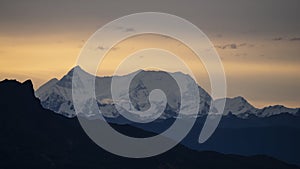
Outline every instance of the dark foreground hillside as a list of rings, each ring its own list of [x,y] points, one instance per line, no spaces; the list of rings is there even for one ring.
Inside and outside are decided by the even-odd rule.
[[[198,152],[179,145],[166,153],[158,156],[144,159],[132,159],[115,156],[103,150],[92,142],[84,132],[76,119],[67,119],[48,110],[43,109],[40,105],[39,100],[34,97],[31,81],[27,81],[22,84],[16,81],[5,81],[0,82],[0,105],[1,109],[0,128],[0,169],[13,168],[41,168],[45,169],[50,168],[77,168],[92,169],[96,168],[109,169],[135,169],[141,168],[148,169],[189,169],[210,168],[251,169],[286,169],[299,168],[296,166],[287,164],[276,159],[265,156],[253,156],[249,157],[233,155],[226,155],[214,152]],[[127,125],[114,125],[115,128],[131,135],[145,136],[153,134]]]

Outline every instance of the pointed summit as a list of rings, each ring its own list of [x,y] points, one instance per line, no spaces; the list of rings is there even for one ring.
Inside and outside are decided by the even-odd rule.
[[[66,75],[74,76],[73,75],[74,70],[81,71],[85,71],[78,65],[77,65],[70,70],[68,72]]]
[[[248,101],[241,96],[237,96],[239,97],[230,98],[226,98],[226,102],[224,110],[224,115],[227,115],[231,113],[234,115],[241,116],[247,116],[249,114],[255,114],[257,110],[256,108],[251,105]]]
[[[60,87],[72,88],[72,80],[74,71],[76,71],[78,73],[89,76],[93,76],[84,70],[78,65],[74,67],[65,75],[64,77],[57,82],[57,85],[62,86]]]

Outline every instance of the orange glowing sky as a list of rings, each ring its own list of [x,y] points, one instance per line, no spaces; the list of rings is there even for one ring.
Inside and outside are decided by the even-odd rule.
[[[0,8],[0,20],[1,24],[0,31],[0,79],[17,79],[21,81],[32,79],[35,89],[52,78],[60,78],[70,70],[76,64],[76,60],[82,47],[91,34],[107,22],[122,16],[136,12],[149,11],[157,11],[171,13],[187,19],[198,26],[208,37],[213,43],[223,62],[228,85],[228,96],[232,97],[241,95],[258,107],[277,104],[281,104],[291,107],[299,107],[300,95],[300,38],[300,24],[297,17],[300,12],[295,6],[300,6],[296,0],[283,4],[273,1],[273,7],[261,7],[267,2],[245,2],[246,4],[235,3],[219,5],[214,3],[190,1],[185,2],[185,6],[179,2],[164,3],[159,5],[142,3],[138,1],[118,2],[117,4],[110,2],[102,4],[96,0],[86,3],[82,1],[75,1],[71,3],[67,0],[59,2],[43,2],[30,0],[26,2],[12,1],[1,1]],[[192,58],[192,53],[187,49],[174,47],[178,42],[157,36],[150,36],[141,38],[134,38],[118,46],[111,54],[113,59],[104,60],[102,67],[98,72],[99,75],[110,75],[113,67],[115,67],[121,57],[132,52],[130,47],[142,48],[146,46],[160,46],[170,50],[179,55],[191,65],[192,69],[199,72],[196,76],[200,85],[209,91],[210,87],[205,70],[200,62],[195,62]],[[170,71],[178,71],[175,63],[170,62]],[[143,60],[142,54],[137,54],[136,58]],[[160,58],[163,63],[168,55]],[[201,2],[207,6],[202,7]],[[281,15],[277,14],[280,9]],[[260,6],[254,3],[261,3]],[[172,9],[169,4],[173,5]]]

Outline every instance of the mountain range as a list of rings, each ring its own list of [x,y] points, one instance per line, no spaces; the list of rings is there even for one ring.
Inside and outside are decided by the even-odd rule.
[[[135,169],[139,168],[152,169],[156,168],[167,169],[180,169],[186,168],[190,169],[207,168],[215,169],[220,168],[243,169],[297,169],[298,167],[264,155],[259,155],[246,157],[237,155],[227,155],[210,151],[204,151],[200,152],[178,145],[171,150],[158,156],[142,159],[132,159],[120,157],[109,153],[103,150],[91,141],[82,129],[76,118],[66,118],[42,107],[39,100],[35,97],[31,81],[26,81],[23,83],[11,80],[5,80],[0,83],[0,104],[1,108],[0,129],[1,138],[0,141],[0,168],[6,169],[29,168],[35,169],[36,168],[54,169],[63,168],[69,169],[80,168],[92,169],[96,168],[115,169],[123,168],[126,169]],[[147,137],[153,134],[129,125],[111,124],[115,129],[128,135],[132,135],[136,137]],[[103,122],[99,120],[99,123]]]
[[[124,118],[116,108],[112,98],[110,90],[112,77],[95,77],[95,93],[99,109],[107,121],[113,124],[124,125],[129,125],[149,132],[158,134],[164,131],[173,124],[174,120],[185,120],[185,118],[196,118],[196,121],[192,129],[186,137],[181,143],[188,148],[198,151],[215,151],[230,154],[236,154],[248,156],[262,154],[274,157],[289,163],[300,165],[300,144],[300,123],[299,108],[289,108],[279,105],[271,106],[260,109],[253,106],[245,99],[240,96],[233,98],[226,98],[226,103],[223,115],[218,127],[215,132],[209,140],[202,144],[198,144],[198,138],[207,116],[208,111],[210,107],[212,98],[200,85],[198,87],[200,98],[199,106],[200,108],[198,114],[187,114],[179,119],[178,116],[180,97],[176,83],[166,76],[166,72],[156,71],[140,71],[130,85],[129,92],[130,98],[132,103],[137,110],[147,110],[150,106],[148,99],[150,91],[153,90],[153,86],[158,86],[166,94],[168,101],[165,109],[162,115],[156,120],[150,123],[136,123]],[[74,69],[84,75],[82,81],[89,79],[92,75],[86,72],[78,66],[71,69],[61,80],[53,79],[46,83],[37,90],[35,94],[40,100],[43,107],[57,113],[65,116],[71,119],[76,116],[72,99],[72,78]],[[171,74],[184,82],[184,88],[188,88],[194,82],[191,76],[178,72]],[[90,110],[86,102],[87,108],[83,108],[79,115],[90,118],[97,114],[99,110]],[[116,77],[125,80],[136,73]],[[188,92],[183,91],[185,99],[189,101],[190,98]],[[140,116],[140,119],[153,117],[144,117]]]

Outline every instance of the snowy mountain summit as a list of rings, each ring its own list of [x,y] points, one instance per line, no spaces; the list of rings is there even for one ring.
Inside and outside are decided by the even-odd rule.
[[[129,91],[129,95],[130,101],[136,110],[143,111],[147,110],[151,106],[149,102],[149,95],[152,90],[156,88],[162,89],[168,99],[163,113],[159,118],[163,119],[177,117],[180,105],[180,92],[175,80],[168,75],[168,73],[160,71],[140,71],[133,79],[130,84]],[[76,115],[72,99],[72,79],[74,70],[78,71],[85,76],[82,78],[93,76],[83,70],[78,65],[71,70],[61,79],[52,79],[40,87],[35,93],[35,94],[40,100],[43,107],[70,118],[75,117]],[[300,115],[300,108],[293,109],[278,105],[266,107],[262,109],[255,108],[245,99],[241,96],[233,98],[226,98],[226,103],[223,115],[227,115],[231,114],[241,118],[247,118],[252,115],[260,117],[267,117],[278,114],[285,113],[289,113],[293,115]],[[95,77],[95,90],[96,100],[95,100],[102,115],[109,118],[114,118],[120,116],[120,109],[116,109],[116,104],[119,104],[124,103],[124,99],[117,102],[119,103],[114,103],[112,96],[111,89],[112,77]],[[211,103],[211,96],[202,88],[198,85],[198,90],[200,101],[198,114],[188,114],[186,115],[195,117],[204,116],[208,113]],[[179,72],[169,74],[171,74],[183,82],[184,89],[188,89],[194,81],[190,76]],[[84,116],[91,117],[95,116],[100,111],[90,109],[89,103],[85,103],[79,114]],[[191,93],[189,93],[186,91],[182,91],[184,100],[192,101]],[[133,75],[131,74],[121,76],[117,76],[116,78],[123,80]],[[137,114],[134,115],[140,118],[154,118],[150,116],[140,116]],[[88,102],[93,102],[92,98]],[[221,99],[215,101],[220,101]]]

